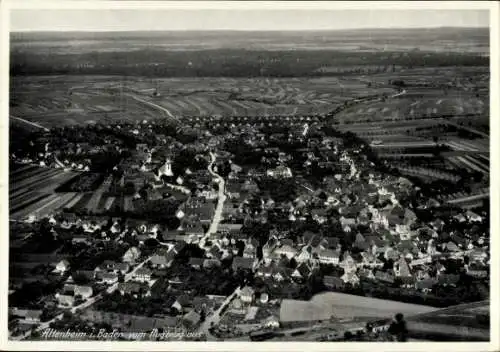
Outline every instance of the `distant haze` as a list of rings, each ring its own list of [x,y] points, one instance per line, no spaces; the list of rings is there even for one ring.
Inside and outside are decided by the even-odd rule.
[[[245,31],[267,30],[265,31],[358,29],[365,28],[416,28],[439,27],[489,27],[489,10],[323,10],[303,10],[293,9],[275,10],[243,10],[239,9],[223,10],[138,9],[60,10],[19,10],[11,10],[10,26],[12,31],[164,31],[191,30],[240,30]]]

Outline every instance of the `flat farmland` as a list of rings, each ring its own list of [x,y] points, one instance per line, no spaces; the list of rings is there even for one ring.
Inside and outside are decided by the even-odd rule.
[[[441,90],[420,88],[416,89],[412,88],[408,88],[405,94],[397,98],[380,101],[361,103],[347,108],[335,116],[335,121],[339,123],[352,123],[366,121],[397,120],[407,120],[416,118],[440,116],[444,115],[449,116],[456,116],[459,118],[464,115],[489,115],[489,104],[487,96],[477,96],[469,92],[457,91],[459,92],[450,92],[446,96]],[[467,120],[472,120],[476,117],[468,117]]]
[[[13,77],[11,83],[10,114],[46,127],[54,126],[63,124],[67,125],[128,120],[159,119],[173,117],[182,119],[183,116],[209,116],[296,115],[300,114],[327,113],[347,100],[363,96],[394,92],[393,88],[369,87],[362,77],[337,78],[333,77],[305,78],[168,78],[157,79],[132,77],[108,76],[34,76],[30,77]],[[160,95],[155,96],[156,89]]]
[[[164,79],[155,82],[161,96],[152,98],[155,103],[162,106],[175,115],[204,116],[213,115],[217,116],[276,115],[291,115],[317,113],[325,113],[347,100],[361,96],[381,93],[381,89],[370,88],[363,82],[358,79],[340,79],[331,77],[321,78],[198,78]],[[138,94],[151,91],[151,83],[139,82],[139,86],[134,90]],[[393,92],[389,87],[384,91]]]
[[[55,189],[63,183],[74,177],[77,173],[55,169],[43,168],[31,165],[14,165],[10,167],[9,176],[9,206],[10,216],[12,219],[21,220],[30,215],[34,215],[38,217],[43,217],[57,211],[73,200],[78,194],[72,192],[56,194]]]
[[[160,115],[157,110],[140,103],[125,95],[122,96],[115,91],[110,91],[110,77],[102,76],[77,77],[69,76],[43,76],[41,77],[16,77],[11,80],[10,107],[10,115],[18,117],[48,127],[64,125],[78,125],[97,122],[109,122],[123,120],[132,120],[156,118]],[[116,77],[115,81],[120,82]]]

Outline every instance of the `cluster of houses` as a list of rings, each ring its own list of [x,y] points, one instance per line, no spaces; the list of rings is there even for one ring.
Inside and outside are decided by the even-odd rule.
[[[361,280],[369,280],[428,293],[437,285],[456,286],[461,276],[449,270],[442,262],[449,259],[460,262],[466,274],[475,279],[488,278],[489,250],[484,216],[471,211],[451,211],[426,222],[419,220],[414,209],[399,203],[414,191],[414,186],[405,178],[384,175],[372,170],[368,161],[363,160],[361,150],[341,151],[339,138],[310,138],[303,152],[305,157],[304,170],[292,170],[287,166],[293,158],[275,147],[267,147],[266,134],[254,133],[246,135],[246,142],[264,150],[267,168],[247,169],[232,162],[224,190],[226,197],[222,213],[223,220],[202,247],[205,255],[189,258],[188,264],[192,269],[203,270],[222,265],[223,260],[230,259],[233,272],[244,270],[274,286],[288,283],[303,284],[316,275],[320,275],[326,289],[339,290],[360,285]],[[156,282],[154,271],[171,268],[176,258],[186,245],[200,243],[214,217],[218,192],[212,176],[207,170],[185,170],[184,175],[173,178],[173,158],[184,147],[177,142],[162,147],[151,148],[146,144],[138,144],[131,157],[122,162],[121,168],[127,170],[120,181],[121,185],[132,183],[138,189],[149,183],[147,200],[162,199],[158,190],[168,185],[184,191],[188,196],[175,212],[180,224],[177,229],[168,229],[147,222],[97,216],[80,217],[66,212],[48,218],[55,238],[79,228],[71,237],[72,244],[94,245],[98,242],[125,246],[127,236],[138,242],[128,247],[120,260],[106,260],[90,270],[73,270],[68,259],[57,261],[53,274],[67,276],[64,287],[55,294],[59,308],[72,308],[96,296],[93,283],[139,299],[151,295],[151,288]],[[191,297],[186,293],[178,296],[172,305],[188,326],[198,326],[204,313],[213,311],[221,297]],[[278,201],[263,193],[259,187],[259,178],[288,179],[294,177],[297,181],[298,195],[292,200]],[[265,293],[257,295],[253,287],[245,286],[231,303],[229,312],[250,317],[254,306],[268,304],[269,296]],[[264,244],[260,238],[248,237],[244,229],[247,223],[266,223],[270,215],[279,220],[280,227],[275,225]],[[323,178],[320,187],[311,185],[296,175],[309,171],[313,162],[321,167],[343,171]],[[208,142],[191,146],[201,153],[224,143],[224,136],[208,136]],[[160,243],[145,265],[137,266],[144,261],[143,247],[149,239],[155,239]],[[309,126],[297,125],[295,136],[304,139],[311,130]],[[279,327],[279,319],[273,315],[265,319],[265,327]],[[41,313],[18,313],[26,320],[37,321]],[[86,285],[76,285],[73,275],[82,275],[90,282]],[[297,234],[294,230],[312,222],[317,230],[307,230]],[[232,161],[230,153],[218,153],[218,160]],[[450,222],[460,224],[465,229],[448,231]],[[436,206],[430,202],[420,206],[425,209]],[[273,134],[268,139],[285,137]],[[312,153],[313,146],[322,153]],[[137,192],[137,198],[144,197]],[[94,313],[102,317],[104,313]]]

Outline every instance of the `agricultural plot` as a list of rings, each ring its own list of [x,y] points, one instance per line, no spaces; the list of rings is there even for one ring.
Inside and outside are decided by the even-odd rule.
[[[134,120],[148,118],[155,118],[159,116],[158,111],[143,105],[133,99],[122,96],[115,91],[105,89],[111,85],[107,77],[86,77],[59,76],[55,77],[39,77],[35,78],[17,77],[12,80],[10,114],[49,127],[63,124],[68,125],[84,124],[99,121],[109,122],[120,120]]]
[[[338,114],[335,118],[339,123],[352,123],[358,121],[402,120],[407,120],[415,118],[441,116],[485,115],[489,114],[489,105],[487,102],[487,97],[477,97],[471,94],[443,95],[442,91],[434,90],[426,90],[425,94],[408,89],[407,94],[401,96],[396,99],[389,99],[385,101],[370,102],[358,104],[345,110]]]
[[[478,139],[470,140],[455,138],[449,138],[447,141],[447,145],[451,147],[453,150],[474,151],[480,151],[489,152],[489,140],[485,139]]]
[[[393,92],[392,88],[370,87],[361,79],[355,77],[345,78],[324,77],[318,78],[286,78],[278,79],[256,78],[174,78],[153,80],[144,78],[122,79],[115,77],[74,76],[58,77],[14,77],[11,92],[11,114],[48,127],[62,124],[71,125],[98,122],[127,121],[164,118],[170,114],[177,117],[188,116],[200,116],[291,115],[329,112],[339,104],[354,97]],[[146,102],[151,102],[160,106],[169,112],[168,115]],[[153,96],[157,88],[159,95]]]
[[[58,210],[60,206],[63,206],[65,202],[74,196],[74,194],[64,194],[59,197],[55,196],[54,191],[60,184],[75,176],[77,173],[69,172],[65,172],[59,169],[52,169],[23,165],[24,166],[11,168],[9,178],[9,208],[12,218],[21,218],[30,214],[37,210],[42,214]]]
[[[485,161],[475,157],[468,155],[464,156],[458,156],[450,157],[446,158],[446,163],[452,167],[457,168],[463,168],[469,171],[474,172],[479,172],[485,175],[489,175],[490,171],[489,163],[485,162]]]

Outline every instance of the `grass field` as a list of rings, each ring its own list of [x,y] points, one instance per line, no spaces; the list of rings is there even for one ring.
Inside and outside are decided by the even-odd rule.
[[[358,316],[378,318],[390,318],[399,312],[408,316],[435,311],[436,308],[425,306],[386,300],[332,292],[328,292],[315,295],[310,301],[287,300],[282,300],[280,311],[280,318],[281,322],[302,321],[327,320],[332,316],[336,318],[353,318]]]

